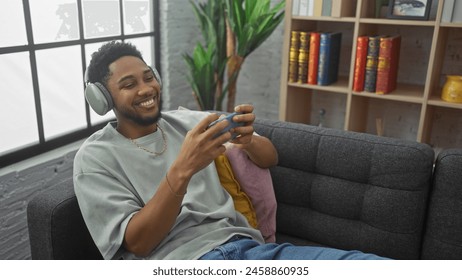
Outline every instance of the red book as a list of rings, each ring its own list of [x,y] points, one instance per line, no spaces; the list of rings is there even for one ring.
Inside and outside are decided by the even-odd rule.
[[[390,92],[396,89],[397,81],[397,76],[399,61],[400,46],[401,40],[400,34],[395,36],[380,38],[380,46],[379,53],[377,70],[376,93],[379,94],[385,94]]]
[[[319,54],[320,38],[320,33],[318,32],[311,32],[310,39],[309,59],[308,66],[308,84],[312,84],[317,85],[318,65]]]
[[[364,86],[366,66],[367,58],[368,40],[369,36],[361,36],[357,38],[356,53],[354,71],[353,87],[353,91],[360,92],[364,90]]]

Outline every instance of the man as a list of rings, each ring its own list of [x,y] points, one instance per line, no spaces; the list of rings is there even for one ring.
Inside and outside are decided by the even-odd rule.
[[[243,114],[235,116],[233,120],[245,124],[217,137],[218,133],[228,125],[226,120],[209,127],[210,123],[219,118],[216,114],[184,110],[163,112],[160,80],[144,61],[138,50],[128,43],[111,42],[101,47],[93,56],[88,71],[88,83],[101,83],[109,94],[117,120],[88,138],[76,155],[74,165],[74,185],[80,208],[90,232],[103,257],[107,259],[131,259],[138,258],[161,259],[201,259],[245,258],[254,259],[371,258],[376,256],[361,253],[311,247],[298,247],[287,244],[265,244],[259,231],[249,226],[245,218],[234,209],[232,197],[222,188],[213,161],[226,150],[224,144],[229,141],[246,152],[251,160],[260,167],[266,168],[277,164],[277,151],[268,139],[254,134],[253,123],[255,118],[252,105],[238,105],[235,111]],[[231,141],[232,132],[240,136]]]

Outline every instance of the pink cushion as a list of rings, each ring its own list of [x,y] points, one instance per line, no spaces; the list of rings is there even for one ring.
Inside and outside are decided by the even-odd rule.
[[[258,223],[258,228],[267,242],[275,242],[276,222],[276,209],[277,205],[272,180],[269,169],[263,169],[259,167],[249,159],[246,153],[242,150],[231,146],[227,150],[225,154],[227,156],[237,180],[240,184],[242,189],[250,198],[255,209]]]

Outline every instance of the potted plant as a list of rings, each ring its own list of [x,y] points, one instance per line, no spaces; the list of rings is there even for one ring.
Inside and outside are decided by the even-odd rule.
[[[224,74],[227,60],[226,55],[226,35],[225,8],[224,1],[210,1],[200,4],[196,4],[190,0],[197,19],[199,21],[205,44],[205,47],[197,43],[192,56],[185,54],[183,56],[189,69],[189,73],[188,80],[192,88],[194,96],[201,110],[222,110],[222,105],[223,99],[226,94],[226,89],[223,89],[224,83]]]
[[[194,12],[200,24],[206,48],[199,43],[195,47],[192,57],[185,53],[183,56],[189,68],[188,80],[201,110],[222,110],[222,103],[227,92],[228,94],[227,112],[234,111],[238,75],[245,59],[270,36],[283,19],[284,13],[285,0],[283,0],[271,8],[270,0],[209,0],[202,4],[192,4]],[[227,83],[225,86],[224,75],[225,68],[227,71]]]

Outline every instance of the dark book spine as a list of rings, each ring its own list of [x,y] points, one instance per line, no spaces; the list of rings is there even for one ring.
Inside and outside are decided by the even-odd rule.
[[[328,85],[333,83],[337,81],[338,75],[338,68],[340,55],[341,37],[342,34],[338,32],[339,33],[322,33],[320,36],[319,61],[318,68],[318,85]]]
[[[342,33],[338,32],[340,33],[336,33],[332,34],[331,39],[331,49],[330,47],[331,53],[329,62],[328,66],[329,65],[327,80],[327,84],[331,84],[337,81],[338,79],[338,73],[340,58],[341,41],[342,37]]]
[[[377,67],[378,61],[378,56],[380,44],[380,38],[383,36],[372,36],[369,37],[367,57],[366,67],[365,74],[365,79],[364,90],[370,92],[375,92],[376,86]]]
[[[329,51],[330,45],[328,42],[330,37],[328,36],[331,34],[325,33],[321,33],[320,36],[319,58],[318,65],[318,75],[317,79],[318,85],[323,85],[326,83],[327,77],[326,79],[327,73],[327,60],[329,59],[330,49]]]

